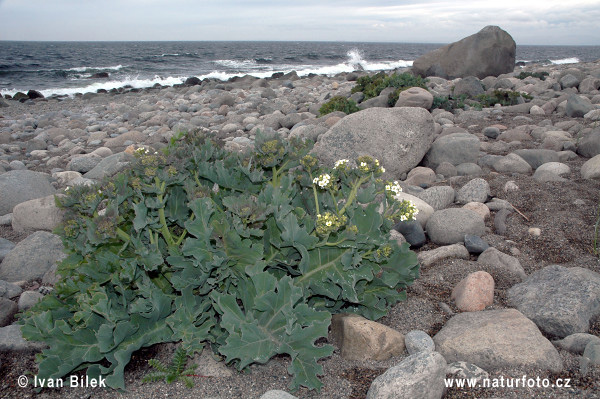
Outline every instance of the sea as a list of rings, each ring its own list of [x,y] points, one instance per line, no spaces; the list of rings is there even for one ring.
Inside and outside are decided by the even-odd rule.
[[[188,77],[211,78],[225,81],[235,76],[251,75],[258,77],[268,77],[275,73],[296,71],[299,76],[314,74],[332,75],[356,70],[387,71],[411,66],[414,60],[420,56],[444,45],[428,43],[363,43],[341,42],[209,42],[205,41],[167,42],[34,42],[0,41],[0,95],[12,95],[19,91],[37,90],[47,97],[53,95],[69,95],[125,87],[143,88],[155,85],[170,86],[184,82]],[[517,45],[516,62],[549,64],[563,64],[595,61],[600,59],[600,46],[547,46]],[[95,78],[98,73],[106,73],[109,77]]]

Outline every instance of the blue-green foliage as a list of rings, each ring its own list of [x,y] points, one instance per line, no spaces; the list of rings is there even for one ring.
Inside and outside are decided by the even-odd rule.
[[[91,377],[104,376],[109,387],[124,388],[124,370],[135,350],[155,344],[180,341],[183,352],[199,352],[206,344],[223,356],[240,370],[252,363],[264,363],[277,354],[287,354],[291,359],[292,388],[319,389],[322,384],[317,377],[324,372],[317,361],[332,354],[333,346],[315,343],[327,334],[332,312],[354,312],[374,320],[385,315],[389,307],[405,297],[404,290],[418,275],[416,254],[387,237],[396,215],[374,169],[322,168],[307,154],[311,145],[258,135],[255,152],[246,157],[228,153],[200,134],[186,134],[165,154],[139,151],[139,160],[131,170],[95,187],[75,187],[60,203],[69,213],[60,233],[69,256],[57,267],[61,279],[54,290],[20,319],[25,339],[45,342],[50,346],[38,356],[40,378],[58,378],[84,368]],[[326,171],[336,177],[336,185],[326,190],[316,190],[313,178]],[[326,211],[339,216],[334,230],[319,214]]]

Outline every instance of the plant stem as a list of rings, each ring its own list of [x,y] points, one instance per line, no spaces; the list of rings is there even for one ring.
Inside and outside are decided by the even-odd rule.
[[[368,180],[370,176],[367,175],[362,177],[358,179],[358,181],[354,184],[346,203],[343,208],[342,208],[338,214],[338,216],[342,216],[345,212],[347,208],[351,205],[356,197],[359,188]]]
[[[316,213],[317,215],[320,214],[319,204],[318,199],[317,190],[314,183],[312,185],[313,194],[315,202],[316,209]],[[312,183],[314,179],[311,172],[309,170],[309,174],[310,180]]]
[[[128,234],[118,227],[116,229],[116,233],[119,238],[123,241],[125,242],[129,242],[130,241],[130,237]]]
[[[160,183],[160,180],[157,178],[155,178],[155,182],[158,189],[159,188],[160,192],[157,196],[157,198],[162,207],[158,209],[159,216],[159,220],[161,224],[161,232],[168,246],[173,246],[175,242],[174,241],[172,236],[168,228],[165,215],[164,208],[165,207],[163,193],[164,195],[165,182]]]

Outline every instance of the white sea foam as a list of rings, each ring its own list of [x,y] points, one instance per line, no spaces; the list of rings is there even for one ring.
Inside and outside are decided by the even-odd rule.
[[[576,57],[571,57],[573,58],[568,58],[556,60],[551,60],[549,61],[553,64],[565,64],[578,63],[581,61]]]
[[[182,77],[162,77],[156,76],[153,78],[140,78],[136,76],[129,76],[119,80],[109,80],[101,82],[95,82],[89,85],[82,87],[56,88],[38,90],[46,97],[53,95],[67,95],[71,96],[78,92],[83,94],[91,92],[94,93],[99,89],[110,90],[126,86],[130,86],[134,88],[144,88],[151,87],[155,84],[158,83],[164,86],[174,86],[172,85],[183,83],[186,78]],[[27,92],[27,90],[10,89],[0,90],[0,94],[5,95],[7,94],[13,96],[17,91]]]
[[[114,70],[116,71],[121,69],[125,67],[122,65],[115,65],[117,66],[99,67],[76,67],[67,69],[67,71],[84,72],[91,70]]]

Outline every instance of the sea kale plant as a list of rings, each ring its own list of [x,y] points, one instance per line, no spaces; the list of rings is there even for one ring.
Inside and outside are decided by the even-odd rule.
[[[96,186],[72,188],[59,204],[67,210],[67,218],[59,232],[69,256],[57,267],[61,278],[54,291],[20,318],[24,338],[49,345],[37,358],[40,378],[58,378],[84,368],[91,377],[104,376],[109,387],[124,389],[124,370],[135,351],[158,343],[181,342],[182,351],[193,353],[208,347],[241,370],[253,363],[264,363],[277,354],[287,354],[290,359],[291,388],[320,389],[323,370],[318,360],[333,354],[333,347],[325,343],[332,313],[352,312],[375,320],[385,315],[390,306],[405,298],[405,289],[418,275],[418,260],[407,244],[400,245],[388,235],[395,221],[412,219],[417,211],[411,203],[394,199],[401,187],[381,179],[382,168],[377,160],[366,156],[353,161],[341,160],[331,167],[322,166],[308,153],[312,145],[298,141],[284,141],[277,136],[257,134],[254,152],[243,156],[225,151],[204,134],[186,134],[162,153],[139,148],[134,168]]]

